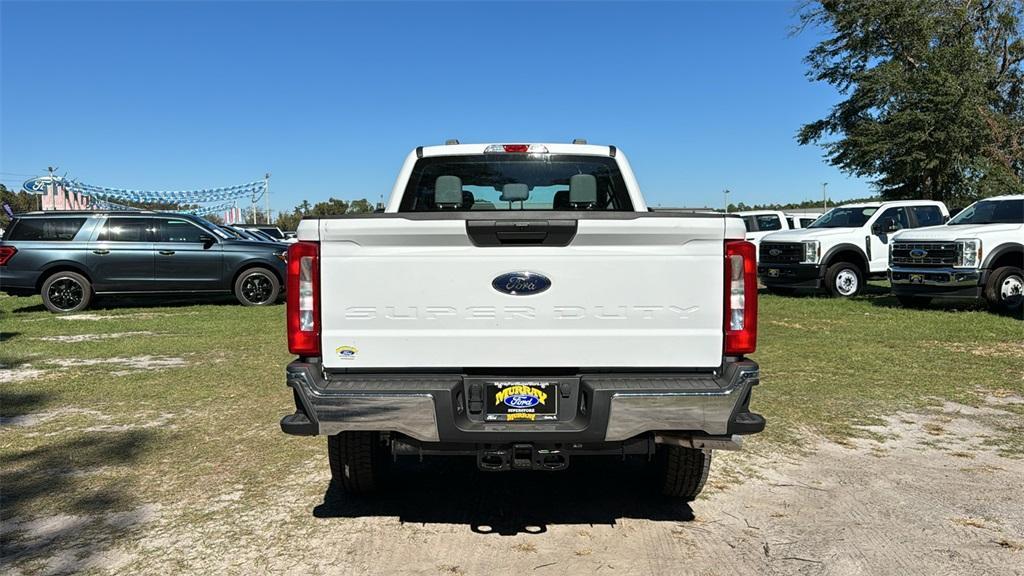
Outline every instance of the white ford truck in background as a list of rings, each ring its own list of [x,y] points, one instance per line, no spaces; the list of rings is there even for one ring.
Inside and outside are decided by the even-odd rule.
[[[870,277],[883,277],[887,274],[889,245],[894,233],[900,230],[943,224],[950,216],[946,206],[941,202],[918,200],[846,204],[832,209],[804,229],[772,233],[762,238],[759,248],[758,271],[760,281],[772,292],[783,293],[805,288],[826,290],[830,295],[838,297],[853,297],[861,291]]]
[[[950,299],[984,299],[993,309],[1020,315],[1024,302],[1024,194],[988,198],[971,204],[943,226],[904,231],[896,234],[891,245],[889,262],[892,291],[903,304],[910,306],[924,306],[933,298]]]
[[[790,214],[777,210],[753,210],[735,212],[734,214],[740,216],[743,220],[747,231],[745,238],[757,247],[763,237],[773,232],[806,228],[822,214],[818,213],[808,213]]]
[[[749,409],[751,390],[759,381],[759,366],[745,356],[755,350],[757,312],[756,255],[739,217],[649,211],[625,156],[614,147],[578,144],[454,144],[418,148],[406,158],[384,213],[303,219],[289,253],[287,321],[289,350],[298,356],[287,368],[287,383],[294,392],[295,412],[281,419],[282,431],[298,435],[326,435],[334,485],[355,494],[379,487],[394,457],[473,456],[482,470],[562,470],[576,457],[599,455],[648,459],[664,495],[692,501],[705,485],[713,450],[738,447],[740,435],[761,432],[766,420]]]

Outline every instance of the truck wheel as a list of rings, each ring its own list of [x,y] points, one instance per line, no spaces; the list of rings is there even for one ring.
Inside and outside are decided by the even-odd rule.
[[[825,277],[826,287],[831,296],[836,297],[842,297],[846,298],[856,296],[862,290],[864,282],[864,275],[857,265],[847,262],[839,262],[828,267]]]
[[[1020,313],[1024,304],[1024,271],[1020,268],[1013,266],[1004,266],[994,270],[989,277],[984,290],[985,299],[992,308],[1006,313]]]
[[[688,502],[695,500],[702,490],[708,477],[712,458],[711,452],[704,452],[703,450],[662,444],[658,446],[656,454],[657,480],[661,487],[662,493],[666,496]]]
[[[905,308],[923,308],[928,306],[932,300],[931,297],[903,295],[897,295],[896,298],[900,305]]]
[[[375,432],[343,432],[338,434],[328,437],[328,448],[329,460],[333,481],[343,492],[351,494],[363,494],[372,492],[380,487],[389,464],[388,451],[381,441],[380,434]]]
[[[251,268],[243,272],[235,281],[234,290],[235,297],[243,306],[259,306],[272,304],[276,302],[280,293],[280,283],[274,273],[265,268]]]
[[[69,271],[62,271],[49,276],[43,283],[40,291],[45,308],[54,313],[60,313],[77,312],[87,307],[92,297],[92,287],[88,279],[77,273]]]

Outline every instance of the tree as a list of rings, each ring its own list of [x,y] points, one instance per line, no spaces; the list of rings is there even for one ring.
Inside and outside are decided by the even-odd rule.
[[[319,202],[314,205],[310,211],[310,215],[319,217],[322,216],[339,215],[344,214],[348,211],[349,202],[331,197],[327,202]]]
[[[797,134],[799,144],[821,144],[830,163],[849,174],[871,178],[883,198],[933,198],[958,207],[983,196],[1024,191],[1024,30],[1024,0],[902,0],[890,3],[865,0],[825,0],[802,7],[798,29],[821,26],[831,34],[806,55],[809,79],[831,83],[844,97],[825,118],[804,125]]]
[[[374,205],[366,199],[358,199],[351,202],[349,206],[348,213],[369,213],[374,211]]]
[[[16,192],[8,190],[3,184],[0,184],[0,202],[8,204],[14,213],[25,212],[39,209],[40,205],[40,196],[20,190]],[[5,211],[0,210],[0,221],[7,222],[8,220]]]

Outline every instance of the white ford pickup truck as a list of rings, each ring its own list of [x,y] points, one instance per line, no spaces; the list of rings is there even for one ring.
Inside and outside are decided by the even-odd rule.
[[[932,298],[951,299],[983,299],[995,310],[1019,315],[1024,307],[1024,194],[988,198],[970,205],[945,225],[904,231],[895,235],[889,254],[889,272],[892,291],[903,304],[911,306],[926,305]]]
[[[384,213],[303,219],[289,253],[287,321],[289,349],[299,357],[287,366],[287,383],[294,391],[295,411],[280,422],[284,433],[328,436],[329,462],[336,487],[355,494],[380,487],[393,457],[473,456],[482,470],[562,470],[573,457],[607,456],[647,459],[665,495],[691,502],[704,486],[714,449],[738,448],[740,436],[762,431],[766,420],[749,409],[751,390],[759,381],[759,366],[745,356],[755,351],[757,312],[756,254],[739,217],[648,211],[626,157],[614,147],[578,144],[453,144],[418,148],[406,158]]]
[[[804,229],[770,233],[761,239],[759,247],[758,272],[761,281],[771,292],[784,293],[803,288],[824,289],[833,297],[852,297],[860,293],[870,277],[883,277],[887,274],[889,245],[894,233],[901,230],[943,224],[950,215],[942,202],[919,200],[907,200],[848,204],[833,208]]]

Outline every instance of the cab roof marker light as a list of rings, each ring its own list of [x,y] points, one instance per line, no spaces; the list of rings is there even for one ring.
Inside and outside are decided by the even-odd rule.
[[[545,146],[533,144],[529,145],[525,144],[494,144],[486,147],[483,153],[517,153],[540,154],[545,154],[549,151]]]

